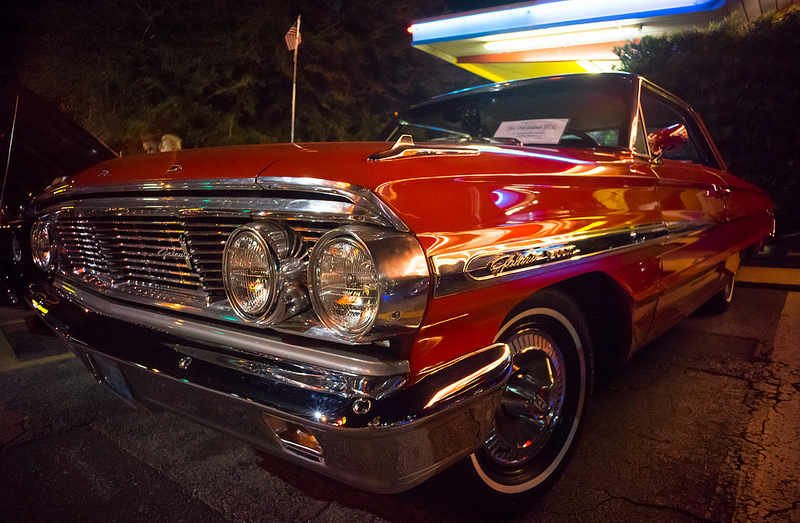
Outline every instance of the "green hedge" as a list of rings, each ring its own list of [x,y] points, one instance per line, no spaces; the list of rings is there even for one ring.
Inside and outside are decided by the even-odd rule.
[[[705,31],[690,31],[661,38],[645,37],[615,50],[622,60],[622,69],[639,74],[674,93],[692,105],[702,116],[728,164],[730,171],[768,191],[774,199],[779,232],[800,231],[800,73],[800,9],[792,9],[782,14],[774,13],[749,24],[732,17]]]

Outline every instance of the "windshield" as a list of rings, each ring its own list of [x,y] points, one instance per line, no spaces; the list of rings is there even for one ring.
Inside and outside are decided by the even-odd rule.
[[[412,136],[415,142],[457,142],[478,141],[524,145],[595,148],[629,148],[630,124],[634,95],[630,76],[612,74],[608,75],[580,75],[549,78],[531,82],[500,84],[496,87],[446,96],[411,108],[398,116],[386,135],[386,140],[394,141],[404,134]]]

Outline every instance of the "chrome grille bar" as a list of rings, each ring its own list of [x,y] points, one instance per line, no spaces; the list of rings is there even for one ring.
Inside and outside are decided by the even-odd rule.
[[[97,208],[88,209],[85,205],[58,210],[54,213],[58,243],[64,245],[60,269],[64,274],[116,294],[139,295],[152,295],[169,302],[183,303],[187,300],[209,304],[226,298],[222,277],[222,254],[227,237],[238,227],[252,221],[264,218],[281,221],[298,233],[308,248],[312,247],[320,237],[328,231],[352,220],[351,214],[337,217],[327,214],[318,219],[299,218],[283,214],[259,216],[244,208],[237,217],[228,209],[223,213],[182,208],[122,207],[118,203],[107,211]],[[312,203],[304,202],[303,207],[309,207]]]

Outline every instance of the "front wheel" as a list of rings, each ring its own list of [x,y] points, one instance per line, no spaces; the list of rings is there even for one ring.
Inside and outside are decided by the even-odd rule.
[[[518,498],[538,495],[550,487],[564,469],[581,427],[593,379],[593,357],[587,324],[580,310],[571,299],[560,293],[549,291],[527,302],[524,310],[507,321],[497,335],[497,339],[508,344],[512,352],[513,370],[495,415],[493,428],[486,441],[468,460],[470,470],[481,489],[510,502]]]

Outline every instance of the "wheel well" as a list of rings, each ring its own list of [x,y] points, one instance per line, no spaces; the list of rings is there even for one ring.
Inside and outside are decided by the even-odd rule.
[[[604,273],[594,272],[566,280],[540,290],[536,294],[549,290],[557,290],[571,298],[577,305],[585,317],[595,352],[595,366],[598,377],[602,378],[609,370],[625,361],[630,350],[632,333],[632,321],[628,299],[623,289],[610,277]],[[506,320],[526,309],[526,299],[511,311]]]

